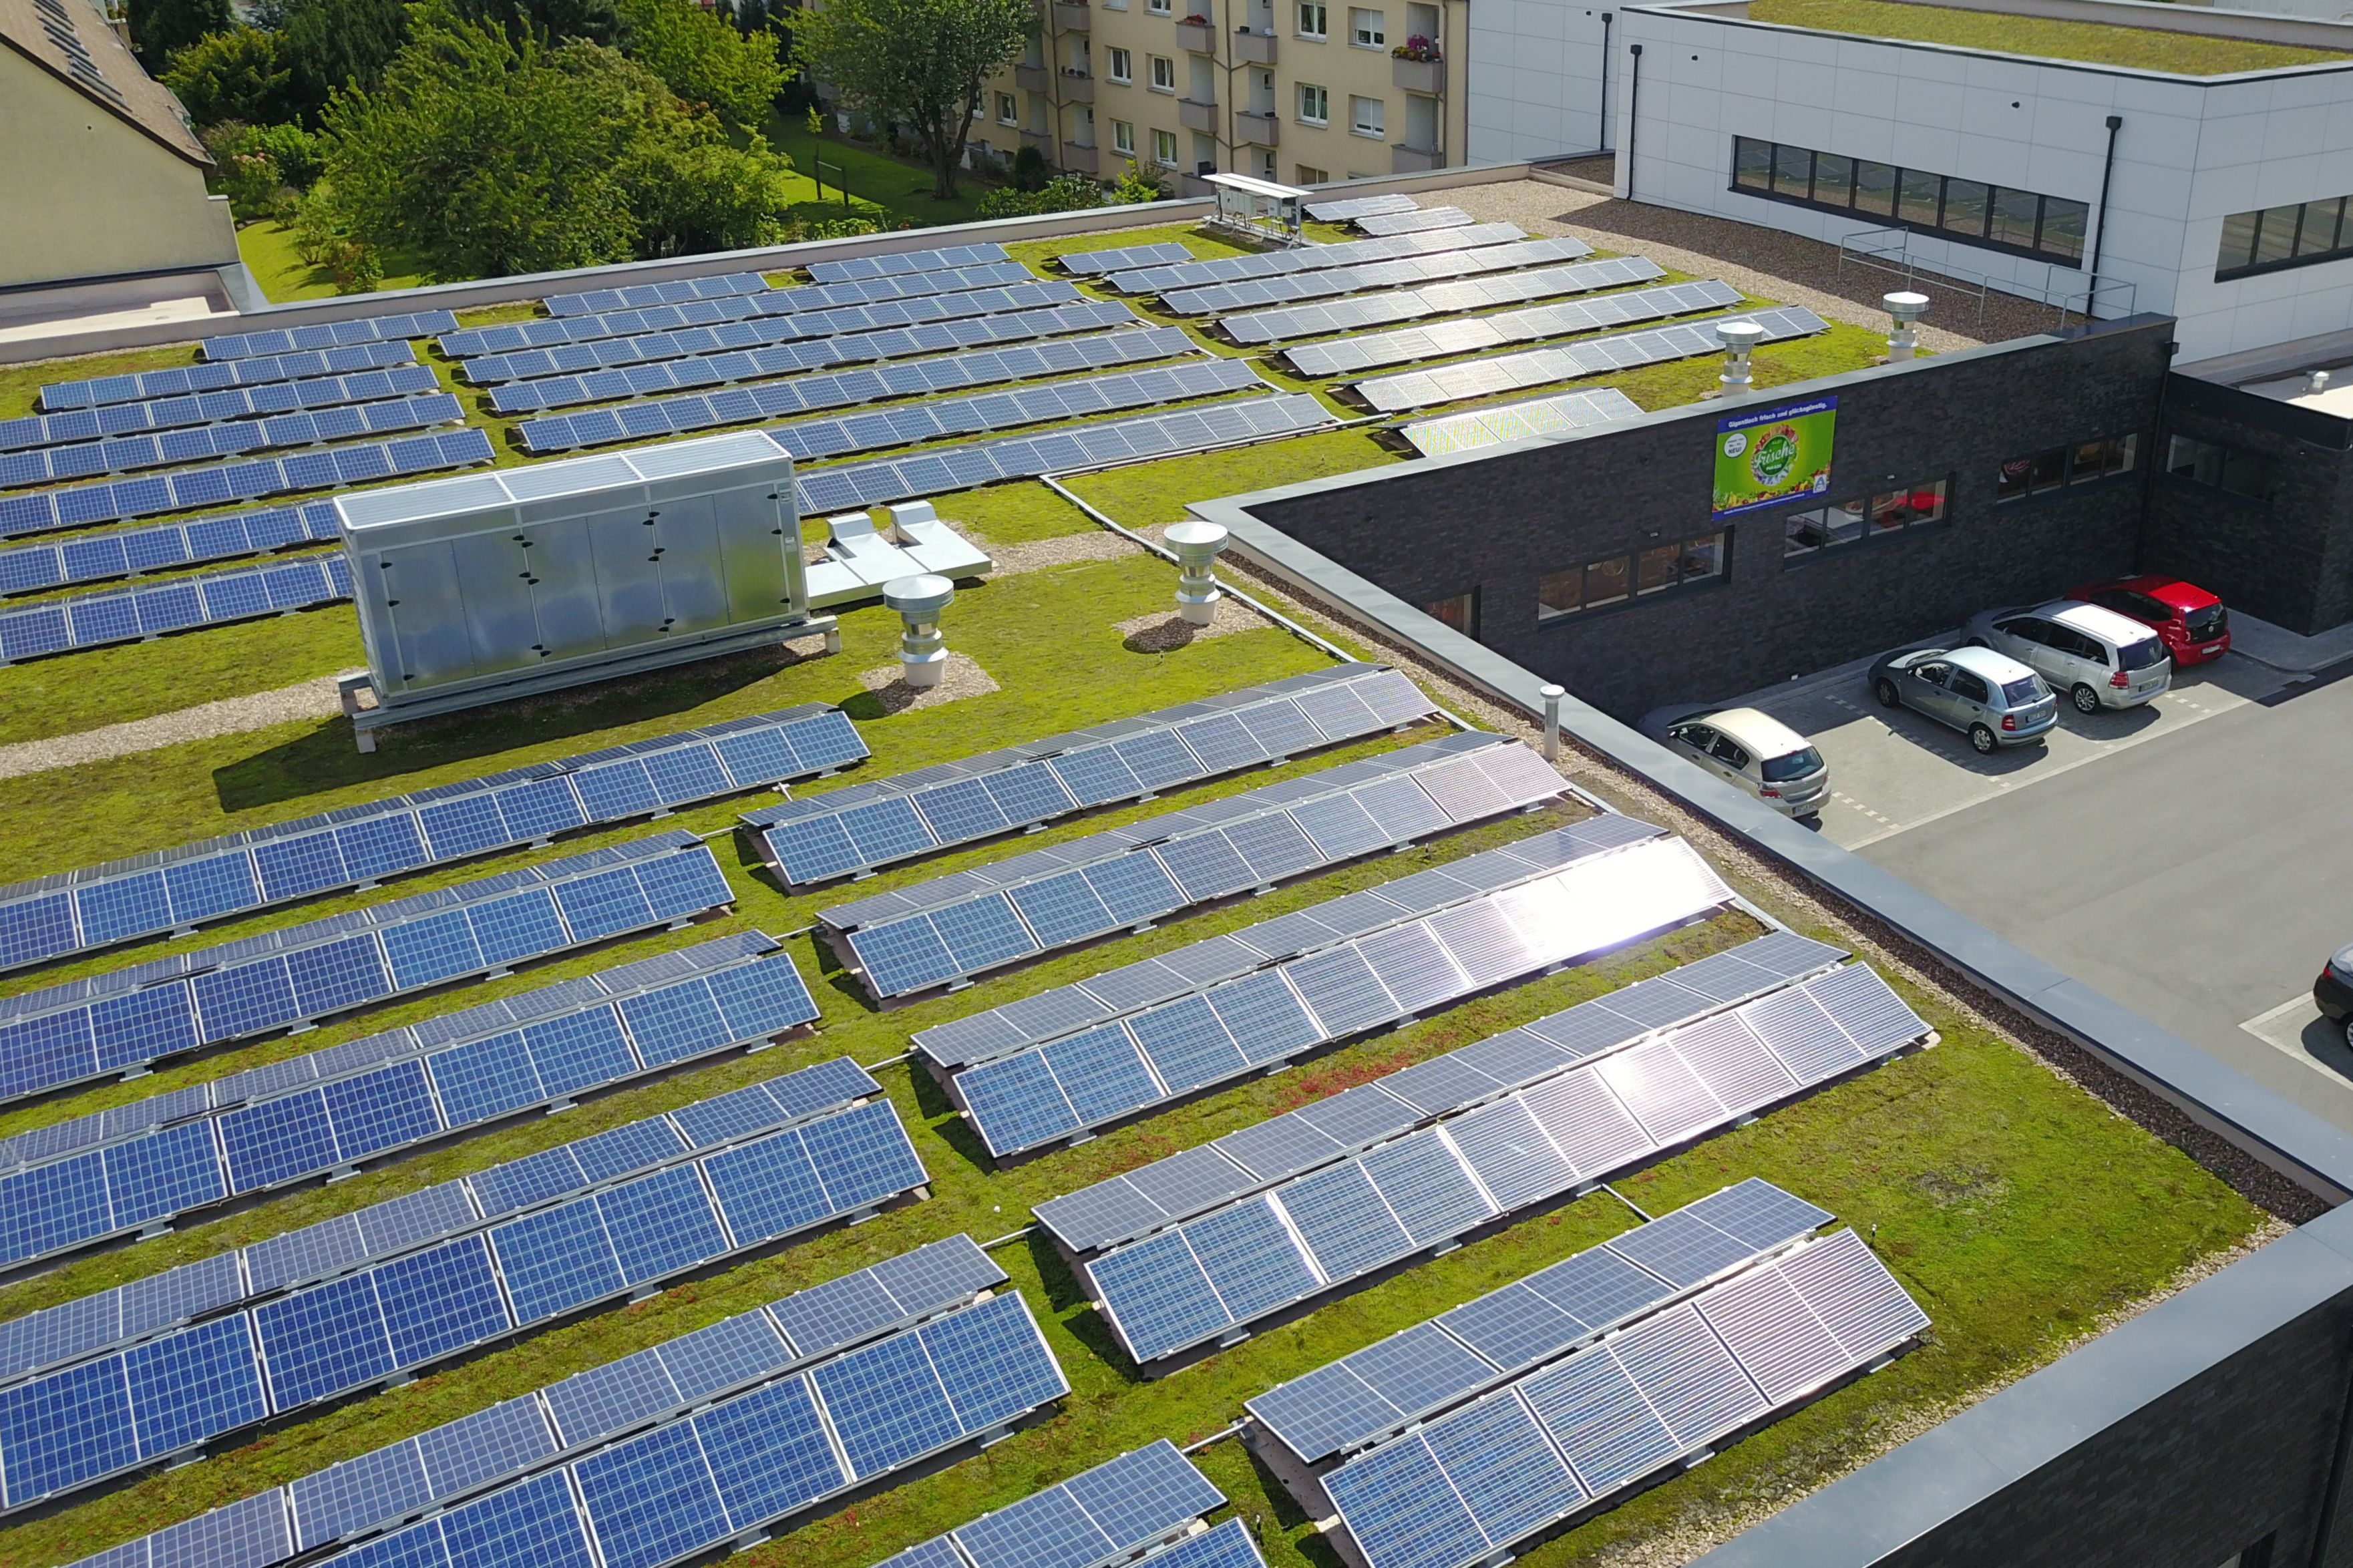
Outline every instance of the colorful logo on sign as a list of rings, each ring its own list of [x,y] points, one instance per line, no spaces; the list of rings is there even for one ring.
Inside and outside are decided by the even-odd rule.
[[[1717,517],[1780,503],[1793,498],[1826,492],[1830,486],[1836,410],[1835,396],[1725,416],[1717,422],[1713,512]]]

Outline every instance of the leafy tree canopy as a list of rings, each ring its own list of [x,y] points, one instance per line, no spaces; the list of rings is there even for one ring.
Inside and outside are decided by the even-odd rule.
[[[129,0],[128,23],[139,55],[151,72],[162,70],[175,53],[198,42],[206,34],[227,30],[233,21],[228,0]]]
[[[1022,52],[1030,23],[1031,0],[828,0],[822,8],[798,12],[795,43],[799,58],[817,76],[833,84],[846,100],[881,121],[895,121],[920,135],[935,174],[935,197],[950,200],[956,195],[955,173],[965,155],[973,112],[980,101],[984,80]]]
[[[293,91],[291,66],[280,58],[275,36],[255,27],[241,26],[208,34],[174,55],[160,79],[175,94],[198,127],[231,121],[267,125],[293,119],[301,111]]]
[[[620,26],[618,42],[622,51],[658,76],[689,106],[706,105],[723,123],[744,132],[759,128],[788,75],[778,58],[776,35],[763,31],[742,32],[715,12],[705,10],[689,0],[615,0]]]

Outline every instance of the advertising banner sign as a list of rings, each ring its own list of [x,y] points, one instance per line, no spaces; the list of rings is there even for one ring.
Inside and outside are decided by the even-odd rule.
[[[1828,491],[1830,488],[1837,400],[1833,395],[1729,416],[1716,421],[1713,514],[1718,518]]]

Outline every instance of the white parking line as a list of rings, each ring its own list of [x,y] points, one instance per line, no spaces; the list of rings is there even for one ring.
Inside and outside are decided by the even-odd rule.
[[[2347,1069],[2353,1067],[2353,1052],[2347,1051],[2343,1039],[2332,1030],[2319,1049],[2336,1060],[2322,1059],[2305,1039],[2311,1025],[2322,1016],[2309,992],[2297,994],[2280,1005],[2240,1024],[2239,1028],[2343,1088],[2348,1082]]]

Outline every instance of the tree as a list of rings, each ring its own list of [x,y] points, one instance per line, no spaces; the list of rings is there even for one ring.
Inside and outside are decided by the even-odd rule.
[[[725,123],[742,132],[754,131],[762,124],[788,75],[778,58],[775,36],[765,32],[743,33],[716,13],[703,10],[690,0],[617,0],[622,51],[662,79],[687,105],[706,104]]]
[[[291,90],[291,68],[280,58],[274,36],[257,27],[239,26],[206,35],[174,56],[160,79],[176,95],[197,127],[233,121],[269,125],[295,118],[301,110]]]
[[[1018,57],[1025,45],[1032,7],[1029,0],[830,0],[821,8],[798,12],[796,45],[802,62],[879,122],[896,122],[918,133],[935,174],[934,196],[944,201],[957,195],[955,178],[986,79]]]
[[[469,19],[499,26],[516,37],[530,34],[546,43],[578,38],[608,45],[617,37],[620,26],[613,0],[455,0],[460,15]]]
[[[289,90],[301,121],[315,127],[333,89],[373,90],[407,37],[408,11],[404,0],[273,0],[280,13],[275,38],[277,56],[291,73]]]
[[[129,0],[128,22],[141,58],[152,71],[162,71],[174,54],[196,43],[207,34],[227,31],[233,24],[228,0]]]

